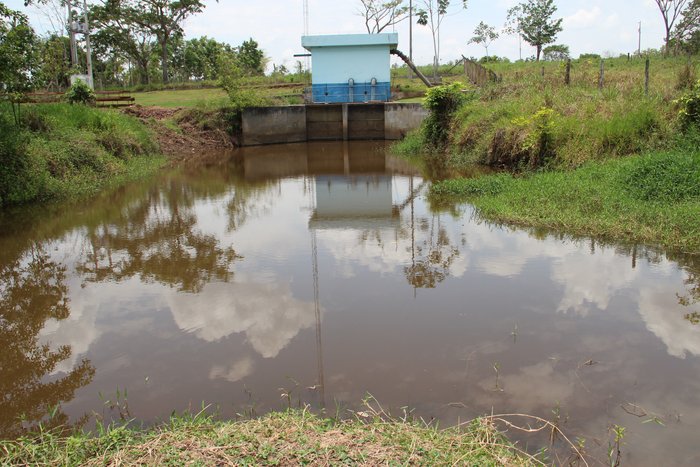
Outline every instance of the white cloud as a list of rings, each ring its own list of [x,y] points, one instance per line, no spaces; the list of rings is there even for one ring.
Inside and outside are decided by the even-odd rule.
[[[209,283],[200,294],[192,294],[171,292],[166,298],[177,326],[184,331],[191,332],[199,338],[209,342],[215,342],[235,333],[244,333],[253,348],[264,358],[274,358],[303,329],[311,327],[315,322],[314,303],[294,299],[288,283],[261,284],[250,282],[239,276],[234,283]]]
[[[595,6],[590,9],[580,9],[573,14],[564,18],[563,24],[564,28],[570,28],[574,29],[589,28],[596,24],[601,16],[602,12],[600,8]]]

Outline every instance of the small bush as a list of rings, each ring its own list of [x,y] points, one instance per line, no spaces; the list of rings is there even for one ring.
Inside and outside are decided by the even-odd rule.
[[[679,115],[682,127],[687,130],[690,126],[700,127],[700,80],[696,82],[696,83],[693,89],[674,102],[680,108]]]
[[[70,87],[66,93],[66,100],[71,104],[95,105],[95,93],[88,85],[81,80],[76,80],[76,82]]]
[[[685,90],[692,89],[697,80],[695,66],[688,61],[678,72],[676,88],[678,90]]]
[[[430,115],[424,125],[424,135],[426,141],[436,147],[442,147],[448,142],[452,119],[455,113],[460,106],[467,101],[467,97],[462,91],[464,85],[458,81],[447,85],[439,86],[428,89],[424,102],[424,106],[430,111]]]

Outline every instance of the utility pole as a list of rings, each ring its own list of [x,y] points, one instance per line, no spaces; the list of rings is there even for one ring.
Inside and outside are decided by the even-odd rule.
[[[75,35],[75,27],[72,8],[72,1],[68,0],[66,4],[67,6],[67,19],[68,31],[70,40],[71,60],[71,67],[78,67],[78,62],[77,49]]]
[[[88,16],[88,12],[86,0],[83,0],[84,16],[84,32],[86,40],[86,49],[87,67],[88,85],[94,89],[94,85],[92,63],[92,58],[90,36],[90,29]]]
[[[413,1],[409,0],[409,57],[412,63],[413,61],[413,5]],[[413,77],[412,71],[410,67],[408,67],[409,71],[409,79],[412,79]]]
[[[642,57],[641,56],[641,43],[642,27],[642,23],[643,22],[639,21],[638,34],[639,39],[638,40],[638,56]]]

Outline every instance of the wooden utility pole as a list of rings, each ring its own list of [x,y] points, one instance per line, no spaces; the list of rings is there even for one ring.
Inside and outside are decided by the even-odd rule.
[[[411,0],[409,2],[409,57],[412,63],[413,59],[413,5],[413,1]],[[409,79],[412,79],[413,77],[411,68],[409,66]]]

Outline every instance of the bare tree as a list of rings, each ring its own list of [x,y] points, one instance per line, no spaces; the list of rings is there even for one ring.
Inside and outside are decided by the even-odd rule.
[[[408,18],[409,8],[403,4],[405,0],[392,0],[388,1],[376,0],[360,0],[362,6],[358,13],[364,18],[367,31],[370,34],[378,34],[388,27],[395,25]]]
[[[433,68],[434,66],[434,75],[436,78],[440,59],[440,28],[445,17],[451,0],[420,0],[421,7],[417,11],[418,18],[417,23],[430,28],[432,36],[434,55]],[[468,0],[461,0],[463,8],[467,9]]]
[[[656,3],[662,15],[666,34],[665,39],[665,55],[669,53],[672,36],[671,32],[676,21],[680,16],[688,0],[655,0]]]

